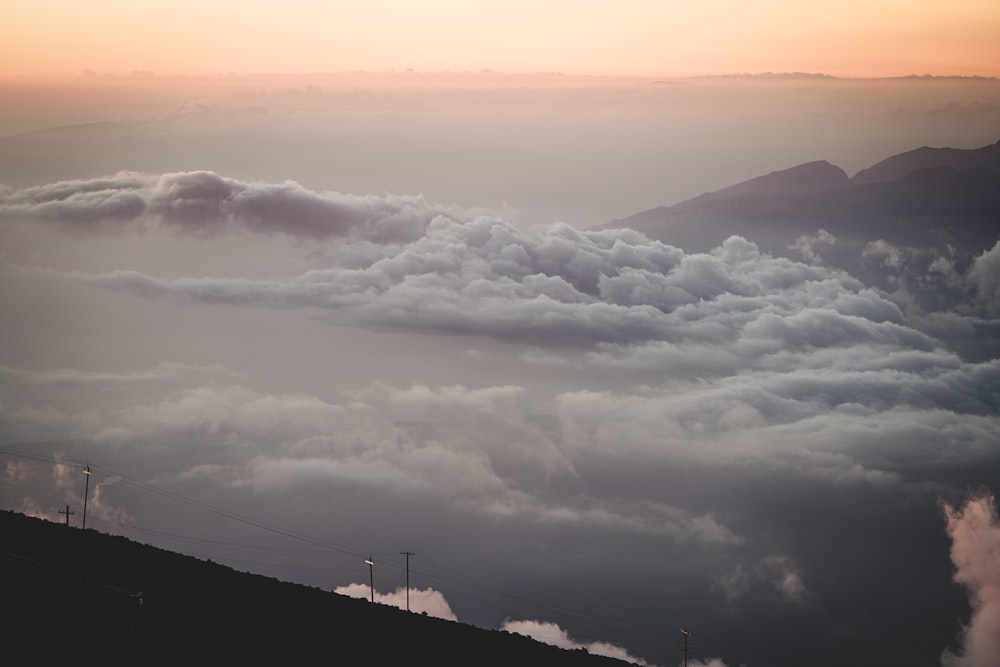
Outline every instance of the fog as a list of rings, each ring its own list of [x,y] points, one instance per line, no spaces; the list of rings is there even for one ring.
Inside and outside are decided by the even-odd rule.
[[[0,118],[0,416],[3,507],[58,521],[58,508],[84,504],[82,465],[92,467],[87,525],[248,570],[365,598],[371,575],[379,603],[403,606],[406,550],[418,611],[652,665],[681,664],[682,627],[691,632],[691,661],[706,665],[978,665],[996,631],[981,554],[995,530],[995,508],[970,490],[997,487],[1000,363],[990,351],[962,356],[956,344],[966,332],[997,326],[996,246],[948,276],[960,298],[944,312],[902,308],[898,297],[813,256],[778,257],[736,234],[706,253],[684,249],[602,223],[808,161],[828,160],[852,174],[890,155],[925,145],[973,148],[998,141],[1000,86],[992,79],[845,80],[801,75],[658,80],[401,72],[397,73],[191,79],[89,76],[68,82],[7,80]],[[891,259],[887,243],[866,251]]]

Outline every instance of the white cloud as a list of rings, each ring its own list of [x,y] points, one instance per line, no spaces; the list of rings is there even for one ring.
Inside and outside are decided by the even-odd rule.
[[[390,605],[402,609],[407,609],[407,599],[409,599],[409,610],[414,613],[423,613],[433,617],[454,621],[458,620],[444,596],[438,591],[431,588],[422,589],[416,588],[410,588],[408,596],[405,588],[400,588],[390,593],[374,592],[374,603]],[[350,597],[368,599],[372,599],[372,590],[370,584],[352,583],[336,587],[333,592]]]
[[[789,249],[794,250],[799,253],[808,264],[819,265],[823,264],[823,260],[822,256],[825,248],[831,247],[837,245],[837,238],[826,230],[821,228],[815,234],[799,236],[793,244],[789,244]]]
[[[501,630],[531,637],[537,641],[569,650],[583,649],[589,653],[609,657],[639,665],[649,664],[643,659],[632,655],[624,648],[608,642],[581,642],[570,637],[567,631],[563,629],[556,623],[533,620],[512,620],[508,619],[503,622]]]
[[[759,593],[759,589],[764,589],[767,594],[783,602],[798,603],[804,602],[809,593],[797,563],[788,556],[778,555],[770,555],[759,560],[748,567],[739,563],[730,571],[718,577],[715,583],[724,594],[730,604],[735,605],[746,595],[752,592]]]
[[[310,190],[292,181],[275,184],[247,182],[221,176],[211,171],[190,171],[157,175],[127,172],[96,179],[64,181],[0,193],[0,217],[13,220],[36,219],[58,222],[78,231],[127,226],[139,229],[160,224],[186,234],[210,236],[229,229],[269,234],[276,233],[309,239],[337,237],[356,237],[378,242],[412,241],[420,236],[430,220],[440,215],[468,220],[470,213],[459,208],[432,205],[421,196],[377,195],[355,195]]]
[[[687,664],[690,667],[727,667],[726,663],[718,658],[710,658],[705,660],[689,660]]]
[[[1000,317],[1000,241],[993,248],[977,257],[968,275],[970,281],[976,289],[979,301],[991,317]]]
[[[530,235],[501,220],[483,217],[464,223],[439,216],[428,223],[422,236],[402,245],[352,245],[357,250],[329,255],[335,265],[308,271],[293,278],[258,279],[211,277],[166,279],[131,270],[72,275],[82,282],[151,297],[171,297],[211,303],[323,309],[333,321],[406,330],[472,334],[525,343],[614,344],[632,345],[660,340],[676,346],[703,345],[734,347],[739,356],[756,357],[762,353],[872,344],[931,351],[941,343],[907,325],[899,307],[845,274],[765,255],[753,244],[734,236],[711,254],[687,254],[627,230],[580,232],[560,224]]]
[[[980,493],[967,500],[963,506],[956,508],[948,504],[944,505],[948,536],[952,539],[951,558],[955,567],[954,580],[967,589],[972,610],[972,616],[968,624],[963,628],[961,649],[957,655],[947,650],[942,657],[942,663],[947,667],[989,667],[1000,664],[1000,558],[1000,518],[997,514],[996,501],[991,493]]]

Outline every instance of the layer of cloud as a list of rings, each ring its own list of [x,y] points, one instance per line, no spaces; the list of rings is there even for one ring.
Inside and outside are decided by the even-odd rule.
[[[644,659],[632,655],[624,648],[608,642],[582,642],[571,638],[568,632],[555,623],[535,620],[508,620],[504,621],[500,629],[505,631],[528,636],[540,642],[556,646],[568,650],[584,650],[589,653],[613,658],[638,665],[648,665]]]
[[[970,360],[948,349],[945,339],[970,339],[996,325],[990,314],[996,248],[965,270],[944,256],[935,265],[942,280],[979,295],[965,310],[927,315],[910,308],[901,278],[896,293],[883,292],[840,270],[770,256],[735,236],[710,253],[688,253],[628,230],[580,231],[562,223],[528,233],[503,220],[387,196],[373,201],[310,191],[293,184],[251,184],[200,172],[72,182],[6,193],[4,218],[35,224],[21,245],[40,252],[11,252],[2,297],[19,307],[63,289],[81,301],[66,333],[81,365],[6,357],[0,367],[0,444],[80,461],[102,462],[127,476],[327,535],[365,546],[392,539],[417,550],[448,550],[485,580],[518,581],[508,589],[578,592],[578,582],[590,575],[646,601],[645,612],[684,604],[711,613],[787,619],[812,613],[845,619],[837,633],[862,626],[861,612],[834,608],[841,565],[814,544],[866,553],[865,563],[935,558],[911,521],[926,501],[997,468],[1000,359]],[[8,505],[39,513],[49,495],[78,504],[82,491],[78,468],[8,464],[3,488]],[[110,476],[90,489],[94,521],[152,520],[151,503]],[[211,261],[211,253],[238,238],[254,259],[251,271]],[[904,272],[913,260],[905,251],[876,243],[866,253],[869,262]],[[122,264],[118,248],[138,246],[144,238],[166,259],[151,269],[148,257]],[[558,616],[547,629],[579,649],[579,629]],[[622,559],[643,573],[641,585],[606,565]],[[162,316],[163,334],[138,326],[138,313]],[[143,350],[103,366],[90,353]],[[251,350],[225,358],[232,368],[202,362],[231,347]],[[819,255],[836,244],[817,236],[799,247]],[[871,549],[871,511],[887,544]],[[299,253],[291,264],[267,260],[279,248]],[[343,361],[348,356],[364,357],[360,372],[348,376]],[[190,269],[189,249],[198,248],[205,271]],[[99,248],[82,268],[71,254]],[[61,238],[67,240],[65,254],[43,251]],[[106,229],[149,230],[149,234],[103,234]],[[379,599],[400,607],[398,590]],[[431,590],[427,606],[446,612]],[[883,604],[866,589],[864,606]],[[617,652],[623,632],[602,650]],[[367,598],[367,585],[344,588]],[[827,521],[843,521],[835,536]]]
[[[731,604],[735,604],[753,589],[764,589],[766,595],[770,595],[783,602],[799,603],[805,600],[808,591],[798,566],[794,561],[786,556],[773,555],[764,558],[748,567],[740,563],[731,571],[719,577],[717,584]]]
[[[333,267],[311,270],[293,279],[199,278],[162,279],[134,271],[74,275],[81,282],[149,297],[172,297],[208,303],[322,309],[337,321],[407,330],[483,335],[505,340],[544,344],[633,344],[648,341],[733,347],[739,356],[755,358],[769,353],[867,345],[931,351],[941,343],[909,326],[899,307],[845,274],[762,254],[754,244],[735,236],[711,254],[688,254],[629,231],[581,232],[560,224],[532,236],[501,220],[482,217],[466,224],[439,217],[429,224],[423,237],[407,245],[354,247],[332,257]]]
[[[194,171],[154,175],[131,172],[121,172],[104,178],[64,181],[0,193],[0,219],[52,221],[80,231],[161,225],[185,234],[211,236],[230,230],[243,230],[264,234],[279,233],[307,239],[341,238],[354,237],[379,242],[411,241],[419,237],[428,223],[439,214],[464,220],[471,214],[458,208],[433,205],[420,196],[378,195],[355,195],[311,190],[291,181],[276,184],[247,182],[221,176],[211,171]]]
[[[997,513],[996,502],[991,493],[981,493],[972,497],[960,507],[944,506],[948,534],[952,540],[951,557],[955,567],[954,579],[967,590],[973,616],[963,629],[959,654],[946,652],[941,659],[945,667],[987,667],[1000,663],[1000,541],[1000,518]]]
[[[406,610],[408,602],[410,612],[425,614],[434,617],[452,621],[458,620],[444,596],[438,591],[431,588],[420,589],[414,587],[408,591],[404,588],[397,589],[390,593],[373,592],[371,586],[361,583],[353,583],[335,587],[334,592],[345,596],[372,600],[373,595],[375,603],[388,605]]]
[[[1000,241],[992,249],[977,257],[969,275],[971,280],[977,291],[978,298],[991,317],[1000,317]]]

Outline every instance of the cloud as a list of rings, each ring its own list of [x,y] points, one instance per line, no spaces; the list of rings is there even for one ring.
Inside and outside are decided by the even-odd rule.
[[[727,667],[726,663],[718,658],[710,658],[705,660],[689,660],[687,663],[688,667]]]
[[[627,230],[580,232],[559,224],[532,235],[501,220],[482,217],[463,223],[439,217],[430,222],[423,237],[405,245],[367,246],[348,255],[351,263],[313,269],[294,278],[257,279],[212,277],[163,279],[132,271],[72,275],[81,282],[149,297],[168,297],[209,303],[322,309],[333,321],[397,329],[480,335],[509,341],[546,345],[633,344],[664,340],[675,345],[705,344],[746,347],[744,357],[786,349],[848,347],[862,343],[931,350],[941,343],[907,325],[898,306],[843,273],[763,255],[756,246],[739,237],[730,238],[712,254],[687,254]]]
[[[847,347],[863,341],[927,350],[949,344],[928,334],[954,334],[956,349],[970,351],[976,337],[928,319],[920,311],[958,302],[974,289],[981,315],[996,316],[996,248],[978,257],[965,276],[954,256],[875,241],[862,249],[860,270],[879,270],[895,291],[885,295],[841,271],[820,265],[818,251],[837,242],[823,231],[797,242],[809,264],[770,256],[745,239],[733,236],[711,253],[687,253],[628,230],[578,230],[561,223],[529,232],[498,218],[431,203],[418,196],[380,195],[360,196],[310,190],[295,183],[250,183],[203,171],[151,175],[126,172],[100,179],[69,181],[11,191],[0,197],[0,216],[10,219],[50,219],[80,231],[114,225],[141,229],[159,227],[199,238],[227,233],[275,234],[315,241],[314,268],[292,277],[211,276],[162,278],[137,270],[70,274],[82,282],[145,296],[239,305],[319,309],[335,322],[396,329],[478,335],[535,345],[636,345],[659,341],[676,346],[682,358],[693,344],[744,345],[746,359],[777,349]],[[970,313],[950,314],[970,327]]]
[[[647,665],[646,661],[630,654],[625,648],[609,642],[598,641],[588,642],[580,642],[570,638],[569,634],[556,623],[531,620],[507,620],[502,623],[500,630],[524,635],[541,642],[569,650],[583,649],[592,654],[609,657],[640,665]],[[446,620],[459,621],[442,593],[431,588],[409,590],[409,610],[415,613],[422,613]],[[352,583],[334,588],[333,592],[351,597],[371,600],[373,596],[376,603],[389,605],[402,609],[407,609],[407,592],[405,588],[399,588],[390,593],[374,592],[369,584],[359,583]]]
[[[900,269],[904,261],[902,250],[881,239],[867,243],[862,252],[862,259],[871,262],[896,270]]]
[[[788,248],[797,252],[807,263],[815,265],[821,265],[823,261],[822,255],[825,248],[833,247],[837,244],[837,240],[835,236],[824,229],[820,228],[815,234],[799,236],[793,244],[789,244]]]
[[[81,321],[107,313],[80,351],[120,345],[143,354],[73,369],[66,354],[57,362],[7,360],[0,369],[2,441],[107,463],[123,474],[222,507],[241,507],[279,525],[367,545],[390,539],[421,552],[441,549],[504,590],[543,586],[560,597],[584,577],[600,576],[609,588],[628,587],[630,570],[640,571],[644,613],[664,602],[649,591],[666,589],[708,615],[740,612],[756,618],[843,617],[845,626],[862,626],[856,598],[847,612],[835,606],[862,587],[831,596],[841,556],[864,553],[873,524],[886,525],[886,546],[863,561],[881,569],[922,538],[916,529],[943,490],[996,468],[1000,359],[969,360],[946,347],[946,340],[972,340],[992,326],[985,300],[956,312],[923,315],[902,297],[915,256],[899,251],[900,294],[887,294],[838,269],[769,256],[740,236],[707,253],[689,253],[628,230],[580,231],[561,224],[525,230],[495,216],[415,214],[384,196],[374,206],[286,184],[251,184],[199,171],[137,182],[143,212],[132,218],[78,223],[71,250],[46,252],[46,244],[62,238],[64,226],[35,225],[15,240],[38,254],[9,252],[38,266],[6,269],[25,298],[55,290],[80,298]],[[155,513],[131,484],[93,484],[92,516],[99,521],[152,520]],[[11,506],[42,508],[52,483],[12,468],[6,481]],[[89,183],[32,195],[38,204],[85,205],[104,197],[109,183]],[[993,256],[986,252],[962,279],[989,294]],[[546,629],[573,648],[585,646],[568,617]],[[163,315],[164,331],[148,340],[134,313]],[[395,213],[414,222],[380,237],[370,225]],[[55,496],[76,503],[82,489],[77,475],[64,476]],[[249,359],[256,348],[272,351],[274,332],[303,343]],[[612,654],[623,645],[623,631],[587,648]],[[512,611],[495,606],[476,617],[491,628]],[[224,246],[262,261],[212,261]],[[960,263],[929,262],[954,283]],[[737,645],[762,626],[754,621],[731,637]],[[120,251],[156,245],[157,260]],[[895,250],[880,245],[868,254],[876,264]],[[150,233],[106,235],[97,228],[114,227]],[[382,602],[403,606],[397,591],[380,595]],[[933,571],[932,549],[914,558]],[[913,609],[926,608],[920,590],[912,590]],[[605,566],[625,557],[628,574]],[[315,524],[317,506],[337,508]],[[79,247],[94,251],[84,262],[72,256]],[[284,252],[296,258],[271,264],[269,258]],[[846,525],[842,541],[827,525]]]
[[[1000,317],[1000,241],[994,247],[978,256],[969,272],[969,279],[976,290],[978,299],[980,303],[991,317]]]
[[[374,597],[375,603],[388,605],[406,610],[408,598],[410,611],[416,613],[423,613],[434,617],[452,621],[458,620],[442,593],[431,588],[422,589],[410,588],[408,596],[405,588],[399,588],[390,593],[381,593],[375,590]],[[345,585],[339,586],[334,589],[335,593],[355,598],[372,599],[372,590],[370,584],[352,583]]]
[[[790,557],[778,555],[770,555],[747,567],[740,563],[734,569],[718,578],[715,583],[725,595],[730,604],[736,605],[742,597],[758,589],[764,589],[766,594],[783,602],[794,603],[802,603],[810,593],[805,585],[798,565]]]
[[[184,234],[211,236],[227,230],[241,230],[264,234],[278,233],[304,239],[361,238],[380,243],[406,242],[418,238],[431,220],[440,215],[466,220],[471,215],[459,208],[429,204],[422,196],[383,195],[354,195],[310,190],[292,181],[277,183],[247,182],[221,176],[212,171],[190,171],[155,175],[123,171],[104,178],[64,181],[0,193],[0,219],[16,220],[33,219],[57,222],[76,231],[96,230],[109,226],[141,229],[161,225]]]
[[[816,367],[739,374],[708,381],[701,378],[633,391],[567,391],[556,398],[561,435],[580,475],[612,463],[611,454],[641,463],[646,470],[667,469],[681,461],[707,466],[746,466],[830,479],[842,483],[898,484],[901,479],[896,470],[915,463],[931,464],[950,460],[991,460],[997,409],[995,387],[1000,369],[998,363],[962,364],[944,354],[876,358],[876,349],[856,356],[819,356]]]
[[[608,642],[582,642],[571,638],[568,632],[555,623],[535,620],[514,620],[506,619],[501,626],[501,630],[530,637],[540,642],[556,646],[568,650],[582,649],[592,654],[609,657],[639,665],[649,664],[643,659],[632,655],[624,648]]]
[[[951,558],[955,568],[954,580],[968,591],[973,616],[962,631],[960,652],[956,654],[946,650],[942,657],[944,667],[985,667],[1000,664],[1000,560],[996,557],[1000,551],[1000,518],[997,514],[996,503],[993,493],[983,492],[970,497],[963,506],[956,508],[948,504],[944,504],[947,532],[952,541]]]

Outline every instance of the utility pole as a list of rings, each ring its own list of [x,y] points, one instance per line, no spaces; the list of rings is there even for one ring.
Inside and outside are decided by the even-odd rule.
[[[689,632],[684,629],[679,629],[683,636],[683,663],[684,667],[687,667],[688,663],[688,637],[690,636],[690,632]]]
[[[374,603],[374,596],[373,573],[373,567],[374,563],[371,554],[368,559],[365,560],[365,563],[369,565],[370,573],[370,582],[371,598],[371,602]]]
[[[65,510],[59,510],[58,513],[66,515],[66,525],[68,528],[70,524],[69,521],[70,516],[76,512],[70,511],[68,503]]]
[[[87,502],[89,494],[89,481],[91,473],[88,462],[83,472],[85,476],[85,488],[84,505],[82,521],[82,528],[85,529],[86,527],[86,518]]]
[[[410,612],[409,597],[410,586],[409,579],[409,558],[411,555],[415,555],[413,552],[405,551],[400,553],[405,556],[406,566],[406,610]]]

